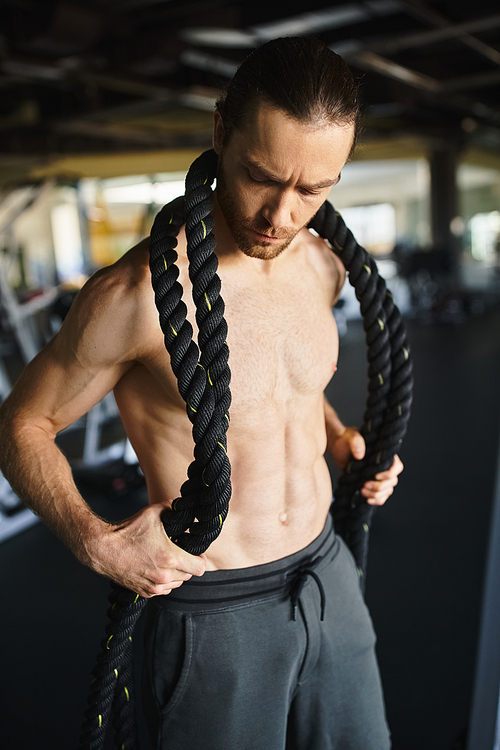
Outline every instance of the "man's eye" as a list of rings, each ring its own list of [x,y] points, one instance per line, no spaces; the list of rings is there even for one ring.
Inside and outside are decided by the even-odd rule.
[[[266,182],[267,180],[267,178],[263,177],[259,177],[252,175],[250,172],[248,173],[250,178],[253,182],[260,182],[258,183]]]

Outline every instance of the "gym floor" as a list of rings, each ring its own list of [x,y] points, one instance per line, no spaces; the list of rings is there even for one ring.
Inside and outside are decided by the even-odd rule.
[[[500,307],[495,307],[461,325],[407,322],[415,369],[415,397],[411,424],[401,452],[406,468],[395,496],[376,514],[372,530],[367,585],[367,599],[378,635],[378,651],[394,750],[449,750],[464,747],[459,738],[467,724],[472,691],[484,569],[499,436],[500,392]],[[41,523],[0,545],[0,587],[2,595],[0,670],[0,743],[5,750],[49,747],[53,750],[76,749],[90,675],[104,630],[108,583],[79,564]],[[360,423],[367,382],[362,326],[355,321],[342,341],[338,372],[326,392],[346,423]],[[147,501],[142,488],[119,500],[108,500],[102,491],[85,489],[86,498],[95,510],[111,520],[129,516]],[[140,632],[134,639],[140,653]]]

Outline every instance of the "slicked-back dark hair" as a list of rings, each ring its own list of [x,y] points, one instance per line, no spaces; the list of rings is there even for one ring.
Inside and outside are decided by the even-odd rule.
[[[232,130],[244,128],[245,120],[259,102],[263,102],[302,122],[325,124],[355,125],[355,144],[359,128],[359,100],[358,89],[351,72],[343,59],[315,37],[289,37],[275,39],[263,45],[249,55],[243,62],[215,105],[222,118],[226,140],[230,138]]]

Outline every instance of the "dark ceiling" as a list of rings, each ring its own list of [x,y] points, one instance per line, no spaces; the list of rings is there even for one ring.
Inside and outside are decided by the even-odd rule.
[[[500,151],[500,5],[497,0],[458,2],[454,0],[367,0],[358,2],[323,0],[276,2],[225,0],[0,0],[0,156],[80,153],[201,146],[209,145],[214,98],[247,53],[254,47],[276,36],[316,34],[347,59],[362,88],[365,139],[417,134],[436,142],[451,139]]]

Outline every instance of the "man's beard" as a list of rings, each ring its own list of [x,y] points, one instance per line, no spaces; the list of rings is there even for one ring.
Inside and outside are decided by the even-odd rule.
[[[300,230],[294,232],[280,231],[273,231],[265,220],[258,226],[242,216],[239,208],[228,187],[223,163],[222,155],[219,159],[219,165],[217,175],[217,200],[226,222],[240,250],[247,256],[264,260],[270,260],[276,258],[287,248]],[[253,236],[251,230],[282,241],[268,243]]]

